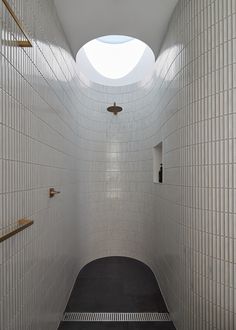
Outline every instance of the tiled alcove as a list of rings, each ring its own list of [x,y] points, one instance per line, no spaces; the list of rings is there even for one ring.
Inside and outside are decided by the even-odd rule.
[[[160,179],[160,171],[162,166],[163,168],[163,142],[159,142],[156,146],[153,147],[153,182],[156,183],[162,183],[163,181],[163,173],[162,174]],[[163,169],[162,171],[163,172]]]

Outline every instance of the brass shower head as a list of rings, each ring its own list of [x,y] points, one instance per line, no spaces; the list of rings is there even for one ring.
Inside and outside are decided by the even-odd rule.
[[[123,110],[122,107],[116,105],[116,103],[115,101],[113,106],[109,106],[107,109],[107,111],[111,112],[115,115],[117,115],[117,113],[122,111]]]

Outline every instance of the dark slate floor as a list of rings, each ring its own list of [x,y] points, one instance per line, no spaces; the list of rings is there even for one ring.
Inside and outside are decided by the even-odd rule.
[[[120,329],[129,330],[175,330],[175,328],[172,323],[173,322],[61,322],[61,324],[58,330],[99,330],[103,329],[108,330],[122,330]]]
[[[153,274],[147,266],[136,260],[123,257],[109,257],[96,260],[84,267],[79,274],[73,289],[68,303],[66,308],[66,312],[168,312],[155,278]],[[116,329],[139,329],[152,330],[156,329],[163,330],[174,330],[175,328],[171,322],[78,322],[61,322],[60,326],[58,330],[71,330],[92,329],[90,330],[103,329],[109,330]]]

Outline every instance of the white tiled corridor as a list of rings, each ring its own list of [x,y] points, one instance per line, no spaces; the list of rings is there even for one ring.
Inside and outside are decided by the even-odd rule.
[[[121,256],[135,258],[147,264],[155,274],[175,327],[179,330],[234,330],[236,326],[236,267],[236,203],[235,199],[236,179],[236,0],[179,0],[167,25],[160,48],[153,49],[155,62],[148,75],[141,80],[121,84],[94,81],[78,64],[75,59],[75,47],[69,41],[66,27],[61,19],[60,0],[8,0],[33,47],[16,47],[23,35],[3,1],[0,1],[1,52],[0,81],[0,222],[1,236],[13,228],[19,219],[30,219],[35,222],[25,230],[0,243],[0,330],[56,330],[60,321],[78,272],[90,261],[107,256]],[[162,142],[163,183],[154,183],[155,161],[155,147]],[[115,116],[105,110],[115,102],[124,110]],[[61,193],[49,199],[48,192],[51,186]],[[83,46],[86,33],[81,29],[77,34]]]

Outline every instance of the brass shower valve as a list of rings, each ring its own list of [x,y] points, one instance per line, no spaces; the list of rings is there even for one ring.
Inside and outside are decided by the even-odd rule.
[[[55,195],[60,193],[60,191],[56,191],[55,188],[51,187],[53,188],[49,188],[49,198],[51,198],[55,196]]]

